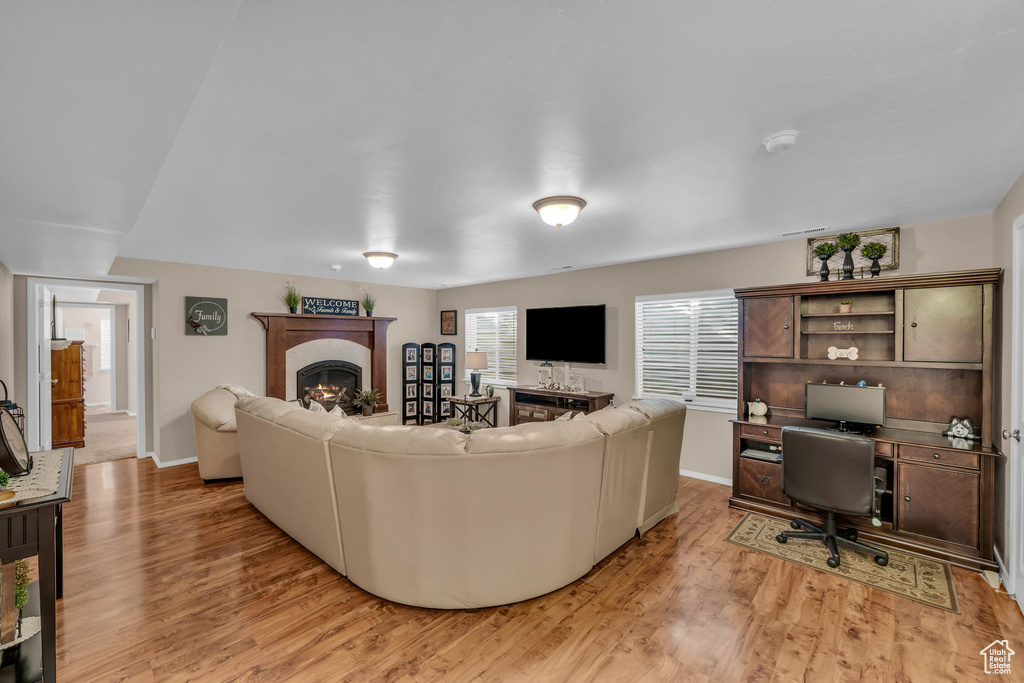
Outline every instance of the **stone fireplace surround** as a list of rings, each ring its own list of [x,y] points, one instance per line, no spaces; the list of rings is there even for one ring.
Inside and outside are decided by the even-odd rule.
[[[387,393],[386,333],[388,325],[397,318],[264,313],[252,312],[252,316],[260,321],[266,331],[266,368],[267,396],[288,400],[296,399],[295,375],[297,371],[315,360],[344,360],[359,365],[363,371],[362,386],[380,390],[382,398],[375,413],[388,412]]]

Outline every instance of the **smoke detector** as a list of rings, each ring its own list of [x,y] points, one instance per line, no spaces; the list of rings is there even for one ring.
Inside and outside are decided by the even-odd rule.
[[[793,130],[783,130],[771,134],[764,138],[763,143],[769,153],[773,153],[787,150],[794,146],[799,135],[799,131]]]

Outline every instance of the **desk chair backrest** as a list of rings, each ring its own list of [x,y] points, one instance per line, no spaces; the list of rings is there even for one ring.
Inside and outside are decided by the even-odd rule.
[[[803,427],[785,427],[782,431],[782,491],[794,501],[822,510],[866,516],[871,514],[874,494],[874,441],[864,436]]]

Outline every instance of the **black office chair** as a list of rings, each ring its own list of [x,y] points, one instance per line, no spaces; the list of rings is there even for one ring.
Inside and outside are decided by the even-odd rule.
[[[792,501],[825,511],[824,529],[798,518],[791,522],[792,528],[806,531],[781,532],[775,539],[782,544],[790,538],[822,540],[831,553],[826,563],[834,569],[840,565],[839,545],[873,555],[877,565],[884,566],[888,563],[888,553],[857,541],[857,531],[853,529],[837,530],[835,514],[871,516],[876,523],[880,512],[880,499],[885,487],[886,469],[874,467],[874,441],[864,436],[803,427],[785,427],[782,431],[782,490]],[[881,486],[875,482],[881,476]]]

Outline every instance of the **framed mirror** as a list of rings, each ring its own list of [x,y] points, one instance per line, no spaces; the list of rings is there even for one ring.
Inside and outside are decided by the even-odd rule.
[[[20,476],[30,473],[32,466],[32,459],[29,453],[22,433],[11,413],[5,408],[0,408],[0,468],[11,476]]]

